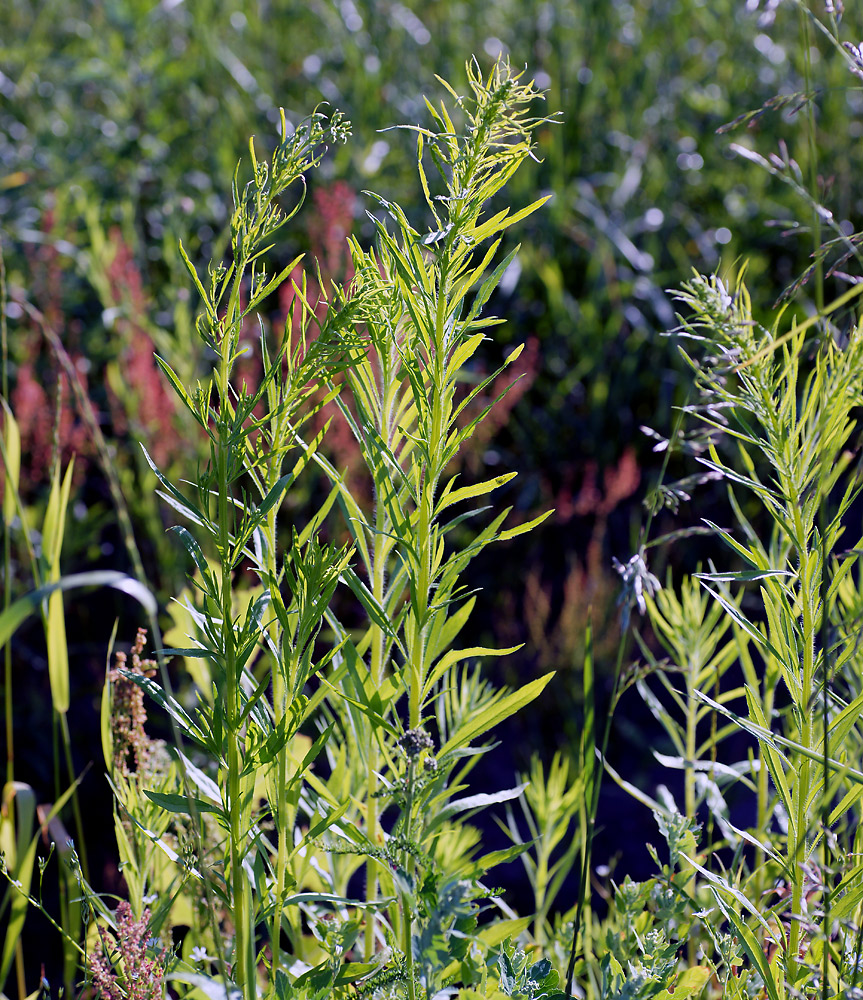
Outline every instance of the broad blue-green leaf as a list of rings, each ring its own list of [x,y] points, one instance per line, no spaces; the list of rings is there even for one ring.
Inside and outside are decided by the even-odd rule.
[[[165,981],[177,981],[194,987],[199,990],[210,1000],[243,1000],[242,991],[233,984],[226,985],[218,980],[202,974],[181,970],[168,973],[165,977]]]
[[[181,762],[187,778],[213,803],[218,806],[222,804],[222,798],[220,790],[216,782],[203,771],[191,762],[186,755],[177,750],[177,755]]]
[[[459,799],[451,800],[442,811],[452,813],[483,808],[519,797],[529,783],[524,783],[513,788],[493,793],[479,793]]]

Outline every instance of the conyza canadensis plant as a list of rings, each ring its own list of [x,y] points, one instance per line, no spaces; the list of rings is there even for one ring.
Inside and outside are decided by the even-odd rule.
[[[174,856],[175,877],[168,894],[196,888],[205,918],[194,922],[165,977],[173,988],[226,986],[231,996],[275,998],[389,989],[429,997],[452,983],[484,980],[502,939],[518,929],[483,881],[488,869],[525,851],[525,844],[482,856],[477,831],[465,821],[477,810],[517,796],[522,787],[465,795],[466,779],[496,725],[539,695],[551,674],[511,691],[495,688],[478,673],[477,658],[509,652],[458,644],[477,597],[465,588],[465,569],[485,547],[528,531],[538,520],[505,528],[508,507],[486,517],[474,505],[512,480],[514,472],[463,485],[451,470],[460,450],[495,405],[487,392],[498,372],[473,384],[464,377],[497,322],[483,311],[519,248],[498,254],[505,231],[542,206],[546,197],[513,211],[500,197],[507,182],[531,154],[538,91],[501,60],[485,75],[470,62],[465,96],[442,81],[452,103],[428,104],[429,127],[412,126],[428,220],[412,222],[399,206],[373,195],[374,247],[350,241],[354,278],[309,302],[305,279],[294,278],[292,314],[281,332],[261,324],[262,378],[252,387],[236,379],[243,329],[301,262],[293,259],[271,275],[265,267],[278,233],[302,204],[306,173],[319,163],[327,142],[346,140],[350,126],[336,113],[328,119],[318,112],[292,130],[285,119],[273,157],[263,160],[250,142],[250,164],[235,174],[230,259],[199,271],[185,258],[203,306],[196,326],[212,369],[194,385],[184,384],[169,359],[158,358],[166,377],[208,441],[210,459],[192,482],[172,482],[151,463],[162,497],[182,522],[172,529],[195,565],[185,609],[189,639],[164,651],[192,663],[198,700],[183,704],[143,672],[126,672],[169,713],[177,730],[177,783],[147,796],[171,820],[154,842]],[[325,448],[329,419],[346,421],[361,450],[370,488],[353,491]],[[316,474],[326,485],[322,506],[287,525],[279,520],[296,478]],[[490,928],[477,922],[482,898],[497,917]],[[365,620],[342,622],[346,595]],[[163,906],[157,935],[175,920]],[[124,805],[130,823],[154,832]],[[167,841],[182,826],[182,850]],[[517,348],[499,370],[517,361]]]

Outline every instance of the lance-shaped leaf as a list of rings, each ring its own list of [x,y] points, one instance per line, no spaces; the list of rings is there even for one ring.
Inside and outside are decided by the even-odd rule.
[[[425,701],[435,683],[446,674],[457,664],[471,658],[487,656],[502,656],[514,653],[521,649],[523,644],[512,647],[499,649],[484,647],[474,647],[450,650],[443,655],[430,671],[423,686],[421,700]]]
[[[452,751],[466,746],[473,740],[483,735],[495,726],[534,700],[544,689],[554,675],[553,671],[530,682],[519,689],[511,693],[495,704],[479,712],[464,723],[440,749],[439,756],[443,757]]]
[[[64,715],[68,710],[70,699],[68,650],[63,603],[62,590],[56,590],[48,597],[47,607],[43,612],[43,622],[47,647],[47,653],[52,702],[55,711]],[[65,528],[65,521],[75,460],[69,463],[61,484],[59,465],[54,468],[51,488],[43,525],[43,556],[47,562],[46,582],[57,582],[60,578],[60,558]]]
[[[488,495],[492,491],[509,482],[517,476],[517,472],[510,472],[498,476],[484,482],[455,489],[452,488],[455,482],[455,477],[449,481],[442,492],[437,504],[435,514],[436,518],[448,507],[465,500]]]

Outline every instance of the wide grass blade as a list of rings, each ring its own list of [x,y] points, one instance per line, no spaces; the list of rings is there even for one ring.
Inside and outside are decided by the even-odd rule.
[[[109,587],[133,597],[145,610],[149,615],[156,615],[158,607],[154,597],[146,587],[136,579],[118,571],[100,570],[76,574],[71,574],[37,588],[11,604],[0,616],[0,649],[5,646],[20,626],[32,615],[38,612],[43,601],[57,591],[68,591],[77,589],[99,587]]]

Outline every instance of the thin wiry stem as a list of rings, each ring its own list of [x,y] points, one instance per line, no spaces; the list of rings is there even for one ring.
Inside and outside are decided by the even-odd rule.
[[[6,782],[10,783],[14,781],[14,738],[13,715],[12,660],[12,642],[5,643],[4,656],[4,717],[6,732]],[[0,379],[2,379],[2,398],[8,405],[9,393],[8,360],[7,301],[6,270],[2,238],[0,238]],[[5,585],[3,589],[3,610],[7,610],[11,604],[12,588],[11,545],[11,524],[6,522],[5,515],[7,505],[4,497],[2,501],[4,516],[3,560]],[[6,473],[7,480],[6,489],[10,490],[8,479],[10,472],[7,466]]]
[[[583,849],[579,895],[573,928],[565,991],[571,996],[577,955],[577,944],[585,908],[589,904],[590,890],[590,869],[603,771],[603,764],[606,758],[614,713],[619,698],[622,692],[623,668],[629,637],[629,629],[622,626],[615,661],[612,691],[609,707],[606,713],[600,752],[591,763],[592,771],[592,795],[589,803],[587,837]],[[658,479],[660,485],[665,479],[672,449],[672,442],[676,441],[685,416],[687,402],[678,412],[673,433],[664,454]],[[655,515],[652,509],[648,507],[648,513],[641,528],[639,540],[639,552],[644,552]]]

